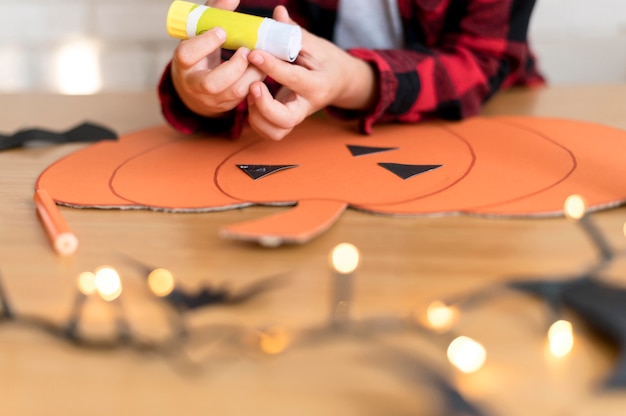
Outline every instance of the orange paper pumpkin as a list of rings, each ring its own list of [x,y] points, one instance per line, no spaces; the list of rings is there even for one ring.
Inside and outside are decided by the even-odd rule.
[[[540,216],[561,214],[565,198],[572,193],[583,194],[592,210],[615,205],[626,199],[626,186],[620,182],[626,173],[622,155],[626,154],[626,132],[595,124],[556,119],[511,116],[489,118],[477,117],[458,122],[436,122],[413,125],[380,125],[371,136],[358,135],[344,123],[317,117],[309,118],[282,142],[261,140],[250,129],[237,141],[182,135],[165,126],[142,131],[123,137],[117,142],[98,143],[72,154],[49,167],[39,178],[37,188],[45,188],[59,204],[86,207],[132,207],[179,211],[208,211],[256,204],[295,205],[276,215],[249,222],[225,226],[223,230],[225,236],[271,244],[307,241],[329,227],[348,206],[365,211],[395,215],[465,213],[501,216]]]

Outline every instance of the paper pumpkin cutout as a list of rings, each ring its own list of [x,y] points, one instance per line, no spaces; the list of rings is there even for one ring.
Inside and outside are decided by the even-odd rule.
[[[97,143],[58,161],[41,174],[36,187],[46,189],[58,203],[75,207],[140,208],[174,211],[208,211],[255,205],[293,205],[277,215],[223,227],[224,236],[270,244],[306,242],[330,227],[347,207],[374,213],[398,215],[453,214],[461,213],[494,216],[534,216],[561,215],[564,198],[575,193],[584,195],[591,210],[614,206],[626,200],[626,187],[621,182],[626,175],[623,157],[626,152],[626,132],[597,124],[558,119],[508,116],[504,117],[476,117],[458,122],[436,122],[411,125],[380,125],[370,137],[358,134],[346,123],[313,116],[296,128],[290,137],[280,142],[260,139],[248,128],[239,140],[232,141],[198,135],[185,136],[164,125],[121,137],[118,142]]]

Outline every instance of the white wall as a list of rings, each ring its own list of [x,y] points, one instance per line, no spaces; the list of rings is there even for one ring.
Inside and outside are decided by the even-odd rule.
[[[79,40],[89,39],[98,52],[101,83],[97,88],[105,90],[140,90],[153,89],[163,68],[177,42],[165,34],[165,17],[171,0],[0,0],[0,92],[29,91],[53,91],[59,89],[55,73],[60,49]],[[538,0],[530,31],[530,36],[544,73],[552,84],[577,83],[620,83],[626,81],[626,0]],[[74,78],[81,77],[79,73],[69,75]],[[87,67],[82,74],[89,72]]]
[[[165,29],[165,19],[171,0],[0,0],[0,91],[56,90],[55,70],[59,52],[67,46],[88,38],[91,46],[97,48],[102,79],[102,90],[138,90],[153,89],[163,68],[176,44],[176,40],[168,38]]]
[[[584,83],[588,84],[609,83],[621,83],[626,81],[626,0],[537,0],[535,12],[530,26],[530,38],[545,74],[552,84]]]

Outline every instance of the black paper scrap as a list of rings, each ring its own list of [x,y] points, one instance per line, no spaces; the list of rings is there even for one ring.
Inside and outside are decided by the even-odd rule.
[[[395,150],[399,149],[395,147],[375,147],[367,146],[351,145],[347,145],[348,149],[352,155],[356,157],[366,155],[384,152]]]
[[[252,178],[252,179],[257,180],[271,174],[288,169],[290,169],[300,166],[298,165],[237,165],[240,169]]]
[[[0,151],[17,148],[31,146],[35,144],[43,143],[51,145],[56,144],[83,142],[95,142],[103,140],[115,140],[119,137],[115,132],[106,127],[89,122],[84,122],[64,132],[59,132],[37,128],[22,129],[12,135],[4,135],[0,134]]]
[[[393,163],[379,163],[378,165],[384,168],[393,173],[402,179],[406,180],[414,176],[439,168],[444,165],[413,165]]]

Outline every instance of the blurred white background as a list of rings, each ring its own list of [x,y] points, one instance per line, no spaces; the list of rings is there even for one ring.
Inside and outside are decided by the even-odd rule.
[[[137,91],[154,89],[159,76],[177,41],[169,38],[165,31],[165,17],[171,0],[0,0],[0,92],[47,91],[70,93],[91,93],[101,91]],[[595,84],[622,83],[626,81],[626,0],[538,0],[530,30],[530,37],[542,69],[551,84]]]

